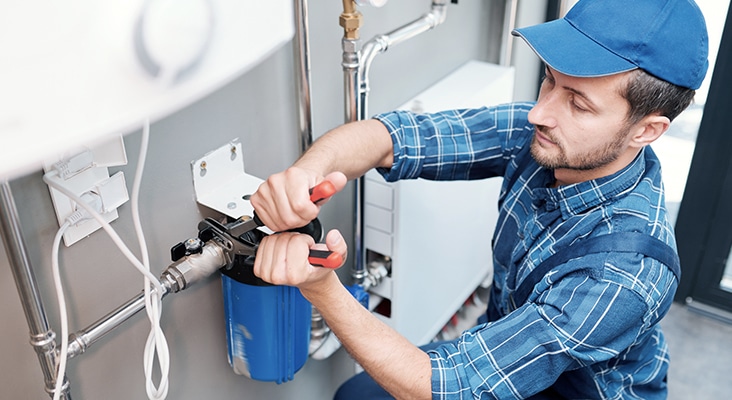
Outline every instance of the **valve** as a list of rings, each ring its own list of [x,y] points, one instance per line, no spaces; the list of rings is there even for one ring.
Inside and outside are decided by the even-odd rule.
[[[204,244],[202,240],[197,237],[188,239],[175,245],[171,249],[171,261],[177,261],[186,256],[193,254],[201,254]]]

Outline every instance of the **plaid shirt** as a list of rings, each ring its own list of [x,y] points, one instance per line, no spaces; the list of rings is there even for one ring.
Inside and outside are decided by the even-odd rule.
[[[673,230],[667,219],[659,162],[652,150],[646,147],[631,164],[611,176],[552,189],[553,173],[529,159],[527,168],[517,170],[523,159],[528,157],[533,128],[526,117],[534,103],[519,103],[488,108],[449,111],[423,115],[400,111],[375,116],[389,128],[394,144],[394,163],[391,169],[379,171],[389,182],[401,179],[464,180],[501,176],[505,177],[499,200],[500,214],[492,242],[494,250],[494,280],[488,312],[489,321],[464,332],[459,339],[429,352],[432,365],[432,390],[434,399],[520,399],[536,395],[540,398],[645,399],[666,398],[667,346],[658,323],[670,307],[678,283],[672,272],[657,260],[635,253],[598,253],[571,260],[545,276],[525,303],[512,312],[507,298],[539,263],[577,239],[622,231],[644,232],[675,247]]]

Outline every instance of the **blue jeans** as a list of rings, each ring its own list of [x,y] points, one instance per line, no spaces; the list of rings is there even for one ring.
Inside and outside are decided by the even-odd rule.
[[[366,373],[362,372],[351,378],[341,385],[334,396],[334,400],[393,400],[394,398],[378,384]],[[550,388],[529,398],[531,400],[547,400],[564,399],[559,395]],[[424,352],[436,348],[444,343],[448,343],[451,341],[441,341],[431,343],[420,347]]]
[[[394,398],[378,384],[366,373],[362,372],[351,378],[341,385],[334,397],[334,400],[393,400]],[[426,352],[448,342],[444,341],[430,343],[419,348]]]

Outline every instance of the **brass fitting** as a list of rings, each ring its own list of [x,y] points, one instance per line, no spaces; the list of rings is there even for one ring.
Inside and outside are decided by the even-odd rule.
[[[344,38],[354,40],[359,38],[358,30],[362,24],[362,14],[356,10],[356,5],[354,0],[343,0],[343,12],[339,18],[339,25],[344,28]]]

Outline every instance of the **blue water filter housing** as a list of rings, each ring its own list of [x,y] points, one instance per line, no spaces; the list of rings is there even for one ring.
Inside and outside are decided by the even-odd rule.
[[[292,380],[295,374],[304,364],[308,358],[310,335],[312,306],[301,294],[299,289],[292,287],[271,285],[254,276],[249,266],[244,266],[222,271],[222,279],[228,347],[228,360],[235,373],[257,380],[281,383]]]

